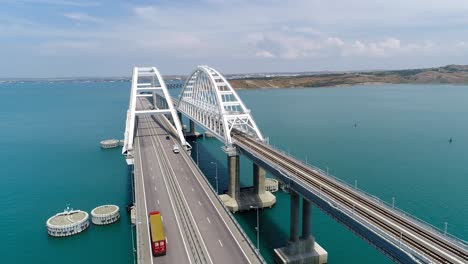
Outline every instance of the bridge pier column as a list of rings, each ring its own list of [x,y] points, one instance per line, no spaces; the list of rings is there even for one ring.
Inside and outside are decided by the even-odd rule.
[[[290,197],[290,242],[294,243],[298,241],[299,239],[299,195],[291,190]]]
[[[317,243],[315,243],[315,239],[310,233],[311,210],[311,206],[310,202],[303,198],[302,201],[302,234],[299,239],[299,195],[295,192],[291,190],[290,195],[290,238],[285,247],[274,249],[275,255],[275,263],[287,264],[306,263],[315,263],[320,264],[327,263],[328,253]]]
[[[310,237],[310,233],[311,213],[311,206],[310,202],[303,198],[302,201],[302,234],[301,239],[307,239]]]
[[[240,163],[239,155],[228,155],[227,159],[228,159],[228,177],[229,182],[228,187],[228,194],[232,199],[237,200],[238,197],[240,192],[240,177],[239,173]]]
[[[253,173],[254,189],[256,194],[260,195],[264,193],[265,193],[265,175],[266,173],[264,169],[257,165],[258,164],[253,163]]]
[[[178,111],[177,110],[177,114],[178,118],[182,125],[182,113]]]
[[[156,94],[156,93],[153,92],[152,94],[153,96],[152,95],[153,101],[153,105],[156,109],[158,105],[158,98]]]
[[[190,135],[194,135],[195,133],[195,124],[193,120],[190,120],[189,123],[189,133]]]

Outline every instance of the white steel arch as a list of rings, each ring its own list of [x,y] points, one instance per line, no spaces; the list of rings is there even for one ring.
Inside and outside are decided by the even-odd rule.
[[[250,113],[238,95],[226,79],[217,71],[208,66],[204,65],[198,67],[190,74],[179,97],[177,104],[177,110],[185,114],[191,119],[206,129],[219,139],[224,142],[227,147],[232,145],[231,131],[237,130],[250,135],[258,139],[263,141],[263,137]]]
[[[134,67],[133,70],[131,85],[131,91],[129,105],[127,112],[126,126],[122,154],[129,156],[132,156],[136,118],[137,115],[143,115],[170,114],[175,125],[175,128],[179,137],[180,141],[183,146],[187,146],[182,130],[182,126],[178,117],[165,83],[157,68],[153,67]],[[137,110],[136,107],[138,97],[153,97],[154,109],[144,110]],[[167,109],[157,109],[156,98],[157,95],[161,95],[167,106]]]

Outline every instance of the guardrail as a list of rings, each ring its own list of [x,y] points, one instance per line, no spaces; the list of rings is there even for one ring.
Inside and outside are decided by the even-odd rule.
[[[273,145],[265,144],[269,147],[280,153],[291,158],[305,166],[309,167],[315,170],[322,176],[330,178],[336,181],[344,187],[349,190],[354,191],[360,195],[371,199],[376,201],[386,209],[395,213],[404,218],[417,224],[423,228],[430,230],[442,236],[447,238],[449,241],[462,247],[466,250],[468,249],[468,242],[461,239],[450,233],[443,231],[439,228],[397,207],[392,205],[376,196],[366,192],[363,190],[355,187],[339,178],[328,173],[324,171],[320,168],[303,161],[303,160],[297,158],[289,153],[287,153]]]

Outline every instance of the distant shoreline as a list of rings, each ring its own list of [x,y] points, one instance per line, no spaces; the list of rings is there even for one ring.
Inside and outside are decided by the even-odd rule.
[[[311,88],[340,87],[358,85],[406,84],[468,84],[468,65],[449,65],[444,67],[420,69],[381,71],[355,72],[316,74],[306,74],[291,76],[275,76],[236,78],[232,78],[228,80],[233,87],[237,89],[255,89],[260,88],[264,89],[287,88]]]

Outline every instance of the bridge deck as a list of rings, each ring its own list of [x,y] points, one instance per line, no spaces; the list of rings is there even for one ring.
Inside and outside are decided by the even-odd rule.
[[[264,261],[256,253],[236,225],[188,154],[181,148],[181,153],[177,154],[172,152],[172,146],[177,143],[166,128],[167,122],[162,118],[154,116],[138,117],[137,133],[134,152],[135,158],[135,184],[137,189],[140,180],[144,190],[137,191],[137,201],[144,206],[137,206],[138,217],[137,221],[141,228],[137,231],[140,236],[138,244],[144,248],[139,250],[141,263],[152,263],[153,259],[149,252],[149,233],[147,233],[147,213],[151,211],[161,211],[164,226],[167,238],[167,255],[153,260],[162,263],[260,263]],[[141,200],[144,195],[146,203]],[[165,136],[170,136],[169,141]]]

